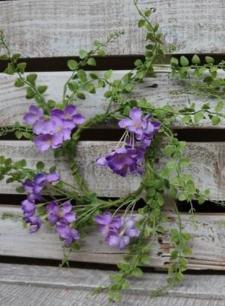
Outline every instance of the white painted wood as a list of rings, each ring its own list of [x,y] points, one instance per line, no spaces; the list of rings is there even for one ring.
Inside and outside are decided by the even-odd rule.
[[[5,205],[0,205],[0,255],[5,256],[13,256],[33,258],[52,259],[62,260],[63,255],[62,244],[53,229],[47,228],[44,225],[36,234],[29,234],[27,230],[22,227],[21,220],[21,212],[19,208]],[[181,214],[181,218],[184,230],[192,235],[191,245],[193,252],[188,258],[189,262],[189,268],[196,270],[225,270],[225,256],[224,252],[225,244],[225,239],[224,214],[197,214],[194,223],[188,214]],[[70,256],[71,261],[114,264],[121,261],[123,252],[109,247],[102,241],[102,237],[94,226],[90,231],[81,247],[80,251],[74,251]],[[167,232],[158,240],[154,241],[152,249],[151,259],[148,266],[156,268],[167,268],[171,249]],[[169,229],[175,225],[176,216],[170,213],[167,224],[164,226]]]
[[[0,1],[0,21],[1,29],[5,31],[8,40],[14,51],[19,52],[25,57],[68,56],[77,54],[80,48],[89,48],[94,40],[99,39],[105,39],[109,33],[120,30],[126,33],[109,47],[109,54],[138,54],[143,53],[145,35],[136,25],[139,18],[132,1],[130,0],[117,1],[103,0],[86,0],[80,1],[76,0],[72,1],[68,0],[60,1],[55,0],[43,1],[22,0],[18,1]],[[176,45],[178,53],[194,53],[198,52],[205,53],[221,53],[225,51],[223,42],[225,38],[225,25],[224,20],[225,10],[225,6],[224,2],[220,0],[208,1],[182,0],[178,1],[174,0],[164,1],[152,0],[150,4],[147,0],[140,0],[139,3],[142,8],[149,6],[156,8],[156,12],[154,15],[154,20],[160,23],[161,29],[167,43],[172,43]]]
[[[96,165],[96,158],[109,152],[116,146],[116,142],[86,141],[82,141],[78,144],[77,151],[77,159],[80,171],[87,182],[91,190],[100,196],[111,197],[115,197],[122,196],[138,188],[140,181],[140,176],[130,175],[124,178],[112,173],[110,169],[100,167]],[[186,155],[190,159],[191,163],[187,171],[193,175],[193,178],[200,190],[210,189],[210,200],[224,200],[225,196],[225,143],[220,143],[187,143]],[[34,167],[37,161],[41,160],[45,163],[47,167],[56,166],[63,179],[69,183],[73,183],[73,179],[70,173],[70,169],[68,163],[61,159],[55,159],[52,151],[40,154],[36,150],[30,141],[0,141],[0,154],[10,157],[14,160],[26,159],[28,166]],[[15,193],[16,184],[6,184],[2,181],[0,184],[0,193],[10,194]]]
[[[169,72],[170,70],[169,66],[156,66],[156,71],[158,71],[155,78],[147,78],[143,84],[138,84],[134,90],[133,97],[140,98],[144,97],[156,106],[162,106],[168,104],[177,109],[182,108],[192,102],[196,102],[196,107],[198,110],[205,101],[191,95],[181,82],[171,79]],[[0,126],[5,126],[15,124],[16,121],[21,122],[24,114],[27,111],[30,104],[34,103],[34,101],[25,99],[25,92],[24,88],[15,88],[13,84],[15,79],[15,77],[0,74]],[[38,74],[40,84],[46,84],[49,88],[45,99],[53,99],[60,103],[62,97],[63,85],[70,75],[70,72],[43,72]],[[106,111],[109,103],[104,97],[104,89],[99,89],[96,95],[88,94],[86,96],[86,100],[80,100],[75,102],[78,106],[81,113],[87,118]],[[128,71],[114,71],[114,79],[120,79]],[[204,127],[213,128],[211,122],[206,120],[199,126]],[[173,125],[176,127],[185,127],[181,122],[177,122]],[[215,128],[225,128],[225,121]],[[212,107],[216,104],[213,100],[210,102]],[[103,72],[99,72],[100,76]]]
[[[1,299],[4,299],[5,305],[13,305],[17,306],[19,301],[23,301],[25,305],[33,305],[42,301],[44,296],[45,305],[90,305],[107,305],[107,295],[103,293],[96,295],[91,295],[94,288],[108,284],[110,271],[91,270],[71,268],[67,269],[62,269],[53,267],[31,266],[7,264],[0,264],[0,279]],[[165,284],[165,274],[153,273],[145,273],[142,279],[131,280],[131,288],[123,293],[120,305],[204,305],[224,305],[224,275],[186,275],[184,282],[180,285],[172,289],[164,296],[153,298],[150,297],[150,292]]]

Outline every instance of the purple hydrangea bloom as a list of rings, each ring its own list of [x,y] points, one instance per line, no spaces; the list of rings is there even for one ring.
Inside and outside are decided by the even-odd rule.
[[[75,221],[76,220],[76,216],[74,212],[72,210],[72,205],[70,201],[65,201],[60,207],[56,202],[52,202],[47,205],[48,219],[51,224],[54,225],[57,223],[69,224]]]
[[[79,240],[80,236],[78,231],[67,224],[60,223],[56,225],[56,230],[59,235],[60,238],[64,241],[67,246],[71,245],[73,242]]]
[[[66,106],[64,110],[58,109],[54,109],[50,112],[50,116],[44,116],[43,111],[35,106],[33,104],[29,109],[29,113],[25,114],[24,119],[25,123],[31,125],[33,129],[35,135],[34,142],[37,148],[40,152],[44,152],[50,148],[55,149],[59,148],[63,143],[71,138],[71,134],[73,129],[84,122],[84,117],[78,113],[74,105],[70,105]]]
[[[130,242],[131,238],[135,238],[139,237],[140,232],[139,231],[136,227],[136,218],[133,216],[124,217],[118,216],[112,216],[110,212],[106,212],[106,213],[97,216],[95,220],[96,222],[99,226],[101,232],[107,244],[112,247],[116,247],[120,249],[124,249]]]

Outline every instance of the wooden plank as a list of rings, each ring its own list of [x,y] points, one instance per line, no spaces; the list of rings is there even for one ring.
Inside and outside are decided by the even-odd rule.
[[[1,301],[4,306],[43,306],[41,305],[50,306],[66,306],[70,305],[79,306],[84,306],[109,305],[107,293],[95,294],[90,290],[81,289],[77,290],[69,289],[66,288],[42,287],[26,285],[25,286],[8,284],[0,284],[1,296]],[[125,292],[123,295],[121,302],[112,304],[116,306],[150,306],[166,306],[170,305],[189,306],[224,306],[224,300],[216,299],[208,299],[191,298],[175,297],[163,296],[152,298],[147,294],[145,295],[140,295],[130,291],[129,293]]]
[[[133,94],[133,97],[140,98],[144,97],[156,106],[162,106],[168,104],[177,109],[183,108],[191,102],[196,102],[196,108],[200,108],[204,101],[192,95],[190,95],[182,82],[172,80],[169,73],[170,69],[169,66],[156,66],[156,70],[158,72],[155,78],[149,78],[143,83],[138,85]],[[25,97],[25,92],[24,88],[15,88],[13,85],[15,78],[11,76],[0,74],[0,126],[5,126],[15,124],[16,121],[21,122],[24,114],[27,110],[30,104],[35,103],[31,100],[27,100]],[[60,102],[63,90],[63,85],[70,75],[70,72],[43,72],[38,74],[40,84],[44,84],[48,85],[47,99],[53,99]],[[87,118],[89,118],[94,115],[106,111],[109,102],[104,97],[104,89],[99,89],[96,95],[86,94],[86,100],[80,100],[76,102],[81,113]],[[120,79],[128,71],[114,71],[114,79]],[[207,128],[213,128],[211,121],[206,120],[199,126]],[[174,126],[177,127],[185,127],[181,122],[177,121]],[[225,128],[225,120],[223,120],[217,128]],[[211,100],[211,106],[215,106],[215,101]],[[103,72],[99,72],[100,76]]]
[[[29,305],[39,305],[40,299],[42,300],[44,295],[45,305],[65,305],[58,302],[65,303],[70,306],[70,300],[76,301],[76,305],[81,305],[82,300],[87,305],[101,305],[107,305],[107,296],[105,292],[97,295],[91,295],[93,289],[108,284],[109,280],[108,276],[111,272],[107,271],[80,269],[68,268],[70,269],[63,269],[52,267],[31,266],[7,264],[0,264],[0,280],[1,298],[5,301],[10,301],[12,306],[17,306],[19,300],[23,298],[25,306],[29,300]],[[186,275],[184,282],[175,288],[169,290],[166,296],[151,298],[149,293],[161,286],[165,285],[165,274],[155,273],[146,273],[143,277],[139,279],[131,281],[131,288],[123,293],[120,305],[151,305],[223,305],[225,299],[224,290],[224,283],[225,277],[222,275]],[[13,294],[6,294],[10,292],[17,292],[17,300]],[[62,296],[65,300],[59,300]]]
[[[77,151],[77,158],[81,173],[92,191],[97,193],[100,196],[110,197],[117,196],[122,196],[138,188],[140,181],[140,176],[129,175],[125,178],[120,177],[116,174],[112,174],[111,170],[100,167],[96,165],[96,158],[103,155],[111,150],[116,146],[116,142],[86,141],[82,141],[78,144]],[[199,143],[187,143],[186,155],[190,158],[191,164],[186,171],[191,173],[199,189],[204,190],[210,187],[210,200],[225,200],[225,190],[224,186],[225,176],[225,143]],[[41,154],[37,152],[31,142],[27,141],[0,141],[0,154],[10,157],[14,160],[26,159],[28,166],[34,167],[38,160],[42,160],[48,167],[55,165],[64,180],[73,184],[73,179],[70,173],[69,165],[63,159],[55,159],[52,152],[48,152]],[[16,184],[6,184],[0,181],[0,193],[10,194],[15,193]]]
[[[62,245],[53,229],[47,228],[43,225],[37,234],[29,234],[27,230],[22,227],[21,220],[21,213],[19,208],[11,206],[0,205],[0,256],[10,256],[61,260],[63,256],[63,252]],[[225,253],[224,255],[225,239],[224,214],[196,214],[196,218],[193,221],[188,214],[181,214],[181,218],[184,231],[189,233],[192,236],[191,245],[193,252],[188,258],[189,262],[189,268],[195,270],[212,270],[225,271]],[[95,227],[92,227],[79,251],[74,251],[70,256],[71,261],[99,263],[114,264],[120,262],[125,251],[119,251],[116,249],[108,247],[102,240],[102,238]],[[151,258],[147,266],[157,268],[167,268],[171,249],[167,232],[163,236],[153,242]],[[168,221],[165,226],[168,230],[176,225],[176,216],[170,213]]]
[[[70,0],[60,1],[54,0],[44,1],[20,0],[19,5],[17,1],[0,1],[0,19],[1,29],[5,31],[8,40],[14,51],[19,52],[25,57],[34,57],[69,56],[77,54],[80,48],[89,48],[94,40],[99,39],[105,39],[109,33],[120,30],[126,33],[109,47],[109,54],[142,54],[144,46],[144,33],[137,28],[138,15],[132,1],[128,0],[121,1],[97,0],[71,1]],[[225,27],[224,23],[225,5],[223,1],[217,0],[211,1],[203,0],[199,2],[192,0],[187,1],[183,0],[177,1],[176,0],[164,1],[152,0],[150,5],[157,9],[153,19],[160,23],[163,34],[167,43],[172,43],[176,45],[178,53],[221,53],[225,51],[223,42],[225,37]],[[145,7],[150,4],[145,0],[139,1],[141,7]]]

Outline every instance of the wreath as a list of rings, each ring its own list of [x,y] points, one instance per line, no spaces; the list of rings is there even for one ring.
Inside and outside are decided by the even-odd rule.
[[[166,45],[159,30],[159,24],[152,23],[150,18],[155,9],[141,9],[136,0],[134,3],[140,16],[138,27],[146,30],[146,44],[144,58],[134,61],[135,69],[123,75],[122,79],[114,79],[111,69],[103,74],[88,72],[84,68],[96,65],[96,56],[105,56],[107,46],[122,33],[113,33],[103,42],[96,41],[91,51],[80,50],[79,60],[70,59],[67,67],[73,72],[64,85],[62,101],[47,100],[45,93],[48,87],[38,84],[36,73],[25,74],[26,63],[22,62],[19,54],[12,54],[3,33],[0,34],[1,59],[6,61],[5,74],[16,75],[15,86],[26,88],[26,98],[34,101],[24,115],[22,123],[0,128],[1,136],[14,132],[17,138],[32,140],[41,157],[42,152],[53,149],[56,159],[62,156],[68,160],[74,180],[73,184],[63,181],[55,167],[48,168],[42,161],[37,162],[36,169],[27,167],[25,160],[15,161],[3,156],[0,157],[0,179],[7,179],[7,183],[18,182],[22,185],[16,191],[26,194],[26,199],[21,202],[23,221],[32,233],[37,232],[44,223],[51,225],[67,250],[77,249],[94,224],[98,227],[104,241],[112,248],[127,249],[124,259],[118,266],[119,271],[111,276],[111,283],[108,287],[110,301],[118,300],[122,289],[129,287],[129,277],[140,277],[143,273],[141,267],[149,262],[153,238],[166,231],[163,225],[167,217],[163,209],[168,199],[183,201],[190,204],[190,213],[194,214],[193,201],[201,204],[209,198],[209,190],[201,191],[197,188],[191,175],[184,172],[189,163],[185,153],[185,142],[179,140],[172,127],[178,122],[190,126],[209,120],[216,126],[224,117],[222,111],[224,107],[225,83],[224,79],[218,76],[218,69],[224,69],[224,62],[215,65],[213,57],[206,56],[202,61],[198,55],[194,55],[190,60],[184,56],[171,58],[171,78],[181,80],[186,89],[202,99],[202,104],[197,106],[193,103],[178,109],[166,103],[160,107],[144,98],[136,98],[131,94],[145,79],[155,75],[155,64],[163,59],[165,52],[172,47]],[[89,189],[80,173],[75,156],[76,146],[83,131],[97,124],[106,124],[110,122],[116,123],[124,132],[114,149],[103,156],[96,156],[96,167],[104,167],[118,176],[136,175],[142,178],[137,190],[119,199],[103,199]],[[170,241],[172,248],[168,270],[168,288],[175,285],[183,279],[183,273],[187,268],[187,257],[191,252],[189,245],[190,235],[183,231],[178,209],[174,207],[177,214],[177,224],[170,232]],[[100,88],[104,88],[105,97],[108,102],[107,110],[103,113],[86,120],[76,107],[76,102],[85,99],[85,93],[95,94]],[[144,200],[144,205],[138,205],[139,200]],[[63,262],[69,261],[67,255]],[[158,163],[159,158],[164,162]],[[213,104],[209,101],[213,98]]]

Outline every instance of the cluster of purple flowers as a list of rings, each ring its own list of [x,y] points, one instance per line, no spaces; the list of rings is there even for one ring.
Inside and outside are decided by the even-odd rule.
[[[61,239],[64,241],[67,246],[71,245],[73,242],[79,240],[79,232],[75,229],[72,227],[72,223],[76,220],[76,215],[72,210],[72,205],[70,201],[67,201],[61,204],[57,204],[57,203],[53,201],[48,204],[46,208],[47,208],[48,218],[50,224],[55,225],[56,229],[56,231]]]
[[[102,234],[107,244],[112,247],[116,247],[120,249],[124,249],[130,242],[131,238],[139,237],[140,231],[135,227],[136,223],[136,218],[133,216],[129,216],[125,217],[121,216],[113,216],[110,212],[106,212],[101,215],[96,216],[95,220],[96,222],[99,226],[100,231]]]
[[[129,173],[137,173],[141,174],[143,171],[143,164],[145,153],[147,149],[150,145],[154,136],[158,131],[160,127],[160,123],[155,121],[150,121],[150,115],[144,115],[140,109],[135,107],[131,110],[129,114],[129,118],[125,118],[119,121],[119,127],[124,128],[129,132],[129,136],[124,146],[116,149],[111,152],[105,156],[101,157],[97,159],[97,164],[101,166],[109,167],[113,172],[119,175],[124,177]]]
[[[70,139],[72,130],[78,125],[82,124],[84,121],[84,117],[77,112],[76,106],[72,105],[67,105],[63,110],[59,109],[52,109],[49,116],[45,116],[42,109],[35,106],[36,105],[31,105],[28,112],[24,116],[24,122],[29,125],[31,125],[35,136],[34,142],[38,150],[42,152],[46,151],[50,148],[55,149],[60,147],[63,142]]]
[[[23,218],[26,223],[30,226],[30,232],[33,233],[37,231],[40,228],[41,224],[41,220],[37,214],[36,207],[36,201],[38,201],[42,200],[41,191],[42,193],[43,188],[47,186],[49,184],[59,181],[60,177],[59,174],[55,173],[51,173],[47,174],[43,173],[39,173],[32,179],[34,180],[27,179],[23,184],[24,190],[25,190],[27,194],[27,198],[26,199],[22,201],[21,206],[23,213]]]

